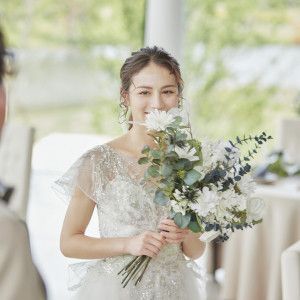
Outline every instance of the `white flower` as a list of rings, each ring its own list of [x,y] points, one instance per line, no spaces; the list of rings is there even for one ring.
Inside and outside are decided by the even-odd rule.
[[[245,196],[249,196],[252,192],[253,193],[256,187],[256,183],[253,180],[252,176],[250,174],[246,174],[242,176],[240,181],[237,182],[237,184],[240,190]]]
[[[263,199],[256,197],[252,197],[254,198],[248,198],[246,203],[247,211],[247,223],[252,223],[253,221],[257,221],[261,220],[264,212],[265,203],[264,203]]]
[[[173,210],[174,211],[180,213],[182,213],[182,215],[185,215],[188,201],[187,200],[183,200],[179,202],[178,202],[175,200],[171,200],[171,206]]]
[[[174,119],[174,115],[168,112],[164,111],[160,111],[156,109],[152,112],[146,115],[145,127],[146,126],[148,131],[152,130],[159,131],[163,131],[171,124]]]
[[[220,235],[220,232],[218,231],[214,231],[212,230],[208,232],[205,232],[201,235],[200,240],[203,242],[210,242],[216,238]]]
[[[207,168],[212,168],[216,166],[218,162],[227,162],[225,155],[229,157],[230,157],[229,163],[229,167],[236,163],[240,156],[240,152],[235,152],[236,148],[231,150],[236,153],[233,154],[232,152],[228,153],[225,149],[225,147],[227,147],[231,149],[232,147],[229,142],[224,142],[222,138],[218,141],[211,141],[206,137],[202,143],[202,145],[203,165]]]
[[[173,194],[173,195],[177,201],[181,201],[182,200],[186,198],[184,196],[183,198],[181,194],[183,194],[177,189],[176,189]],[[183,188],[185,188],[184,185]]]
[[[185,158],[191,161],[195,161],[200,159],[199,158],[198,156],[194,156],[195,153],[196,155],[196,150],[195,148],[191,148],[191,150],[189,145],[184,146],[186,147],[181,148],[177,146],[175,147],[175,151],[178,155],[181,158]]]
[[[201,192],[200,190],[199,192],[199,196],[196,203],[191,203],[190,205],[191,209],[192,209],[197,212],[199,216],[203,216],[204,217],[211,213],[215,213],[216,211],[216,207],[219,203],[219,197],[217,192],[213,190],[211,192],[208,187],[204,187]]]
[[[173,115],[175,119],[176,116],[180,116],[182,118],[182,122],[179,124],[182,125],[187,126],[189,123],[189,116],[187,111],[179,108],[173,108],[169,110],[168,113],[169,114]]]
[[[184,193],[186,191],[186,187],[184,186],[182,187],[183,191],[182,194],[177,188],[174,192],[173,195],[176,200],[171,200],[171,205],[172,209],[176,212],[179,212],[183,214],[181,215],[185,215],[187,207],[188,207],[188,201],[185,196]]]

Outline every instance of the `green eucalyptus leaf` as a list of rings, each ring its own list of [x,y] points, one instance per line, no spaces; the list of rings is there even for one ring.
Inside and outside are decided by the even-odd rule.
[[[180,116],[176,116],[174,119],[173,123],[175,123],[180,124],[182,121],[182,117]]]
[[[162,206],[166,205],[169,200],[169,199],[161,190],[157,190],[155,193],[154,202],[155,203],[161,206]]]
[[[159,172],[159,167],[157,165],[153,165],[151,166],[147,169],[147,173],[152,177],[155,178],[159,176],[160,175]]]
[[[184,181],[187,185],[192,185],[200,179],[202,175],[197,171],[193,169],[189,171],[187,171],[185,176]]]
[[[256,221],[252,220],[254,221],[251,223],[255,224],[253,225],[261,223],[263,219],[261,219]]]
[[[175,219],[174,218],[177,213],[178,212],[176,212],[172,209],[169,215],[170,220],[171,219]]]
[[[143,164],[147,164],[149,161],[150,160],[146,157],[142,157],[138,160],[138,164],[142,164],[141,165]]]
[[[180,159],[174,166],[174,169],[179,170],[183,170],[184,168],[185,163],[184,159]]]
[[[176,133],[176,140],[178,141],[182,141],[187,139],[187,134],[185,133],[183,133],[179,131],[179,132]]]
[[[183,168],[184,170],[188,170],[192,168],[193,167],[193,163],[187,159],[185,159],[184,167]]]
[[[174,221],[177,226],[182,228],[186,228],[188,225],[191,219],[191,215],[190,214],[184,215],[181,214],[183,213],[177,213],[174,218]]]
[[[155,159],[159,159],[161,158],[163,153],[162,152],[160,149],[151,149],[149,153],[149,155],[153,157]]]
[[[150,187],[146,189],[148,193],[151,193],[155,191],[157,189],[154,187]]]
[[[191,221],[188,226],[188,227],[192,232],[197,233],[201,231],[202,229],[202,228],[198,223],[197,221]]]
[[[166,178],[161,178],[163,179],[159,180],[159,183],[161,183],[167,186],[168,185],[173,184]]]
[[[144,178],[140,181],[140,185],[145,185],[143,184],[147,183],[148,180],[145,178]]]
[[[173,124],[169,124],[167,128],[167,130],[171,131],[169,130],[172,129],[170,128],[175,129],[179,128],[180,125],[176,123],[171,123]]]
[[[142,149],[141,153],[143,154],[147,154],[150,150],[150,147],[147,145],[145,145]]]
[[[161,175],[165,177],[166,177],[172,174],[173,170],[172,166],[167,164],[163,164],[161,171]]]
[[[152,163],[157,165],[160,166],[161,162],[161,160],[159,159],[154,159],[153,158]]]
[[[165,156],[166,157],[178,159],[179,158],[178,154],[174,151],[172,151],[168,152]]]
[[[169,153],[173,151],[175,146],[173,145],[175,144],[169,144],[167,150],[168,154]],[[175,153],[177,154],[176,151]],[[167,157],[167,154],[166,155]],[[177,156],[178,158],[178,155]]]

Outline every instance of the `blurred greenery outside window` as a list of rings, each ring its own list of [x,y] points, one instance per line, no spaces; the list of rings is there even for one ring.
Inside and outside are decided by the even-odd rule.
[[[15,76],[7,78],[6,82],[9,92],[9,120],[26,122],[36,127],[38,139],[52,132],[95,133],[114,136],[122,133],[118,123],[119,101],[119,71],[124,60],[131,52],[143,46],[146,1],[122,0],[89,0],[11,0],[0,2],[0,21],[6,35],[8,44],[15,54]],[[250,134],[257,134],[264,130],[275,136],[280,118],[296,116],[296,98],[299,106],[300,85],[287,82],[292,67],[296,67],[296,62],[290,66],[287,57],[300,57],[300,1],[268,0],[239,1],[233,0],[220,1],[212,0],[203,1],[193,0],[185,0],[185,31],[182,68],[185,85],[184,96],[191,101],[192,110],[192,123],[197,136],[201,136],[233,138],[237,135]]]

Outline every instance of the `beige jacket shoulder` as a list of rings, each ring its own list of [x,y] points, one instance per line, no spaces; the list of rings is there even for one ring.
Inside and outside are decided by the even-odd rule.
[[[20,299],[25,300],[41,300],[46,299],[46,293],[44,284],[32,260],[28,231],[26,224],[18,219],[6,206],[1,200],[0,203],[0,300],[16,300]]]

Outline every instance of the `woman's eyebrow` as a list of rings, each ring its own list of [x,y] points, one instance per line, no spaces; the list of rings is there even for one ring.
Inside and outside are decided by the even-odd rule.
[[[148,86],[138,86],[135,88],[141,88],[152,89],[152,87]]]
[[[135,88],[141,88],[150,89],[154,89],[152,87],[148,86],[138,86]],[[160,88],[162,89],[170,87],[174,87],[177,88],[177,86],[175,85],[166,85],[162,87]]]
[[[178,86],[174,85],[170,84],[172,85],[166,85],[162,87],[162,89],[172,87],[178,88],[176,87]]]

